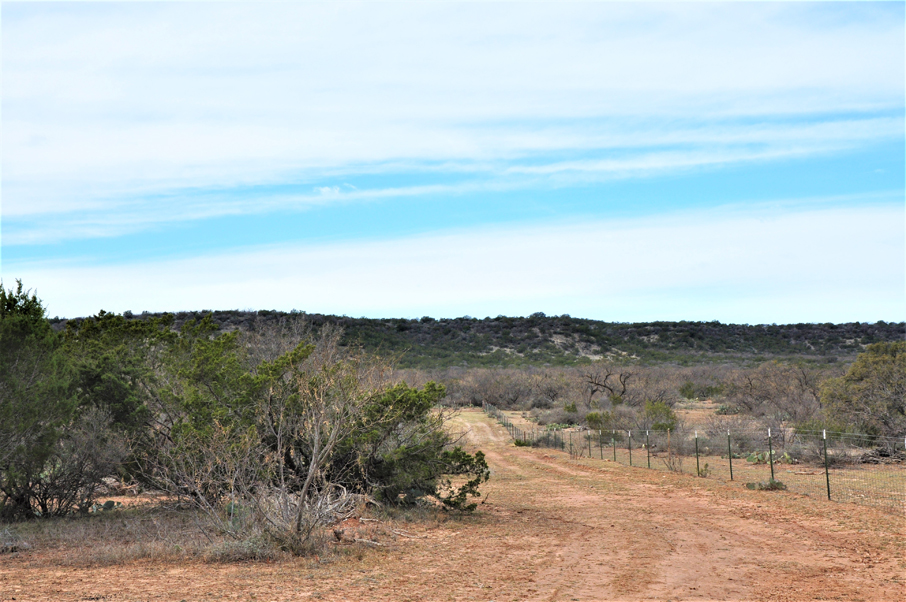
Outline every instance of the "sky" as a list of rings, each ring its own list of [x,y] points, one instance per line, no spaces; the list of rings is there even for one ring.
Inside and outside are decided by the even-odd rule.
[[[372,317],[569,315],[610,321],[694,320],[742,323],[906,321],[906,16],[903,3],[438,3],[2,2],[0,275],[7,289],[19,278],[43,300],[49,316],[74,317],[98,313],[214,309],[273,309]]]

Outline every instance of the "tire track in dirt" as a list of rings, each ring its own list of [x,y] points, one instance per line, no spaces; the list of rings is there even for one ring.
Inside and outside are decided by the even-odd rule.
[[[622,466],[599,460],[574,460],[560,451],[514,447],[505,430],[479,411],[468,410],[454,418],[453,428],[464,433],[462,443],[485,452],[494,476],[482,488],[486,495],[474,516],[450,516],[439,511],[433,520],[429,511],[402,525],[409,537],[382,539],[382,547],[336,547],[334,555],[326,559],[307,557],[264,562],[210,564],[199,561],[144,560],[113,565],[61,566],[54,550],[33,550],[18,557],[0,558],[0,600],[67,601],[102,599],[122,601],[239,599],[284,602],[303,600],[496,600],[570,601],[575,600],[706,600],[795,602],[818,599],[889,602],[905,600],[903,544],[880,545],[884,536],[903,542],[903,523],[868,508],[829,503],[776,492],[753,492],[713,480]],[[862,534],[855,525],[869,525],[873,528]]]
[[[569,459],[566,454],[545,450],[516,447],[510,444],[502,427],[476,428],[474,442],[483,448],[502,486],[514,489],[510,482],[525,483],[514,496],[495,491],[497,504],[520,506],[525,527],[533,529],[546,562],[537,570],[535,599],[680,600],[813,599],[824,592],[834,597],[855,600],[906,600],[904,587],[895,581],[898,569],[895,560],[877,564],[875,574],[858,576],[859,559],[846,541],[839,541],[835,535],[766,513],[754,518],[741,518],[739,504],[689,485],[694,479],[618,466],[605,462],[592,467]],[[668,485],[634,481],[656,481],[659,475]],[[493,437],[481,437],[490,430],[497,430]]]

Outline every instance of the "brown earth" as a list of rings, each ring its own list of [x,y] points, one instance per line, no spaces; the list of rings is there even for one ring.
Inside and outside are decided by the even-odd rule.
[[[352,521],[343,526],[333,552],[321,558],[287,559],[270,562],[208,563],[197,560],[140,560],[108,566],[61,562],[60,550],[33,549],[17,555],[0,556],[0,600],[307,600],[777,600],[867,600],[890,602],[906,600],[905,519],[868,507],[834,503],[783,492],[749,491],[740,485],[624,466],[600,460],[571,460],[566,453],[513,446],[504,430],[478,411],[465,411],[455,420],[470,444],[484,450],[494,473],[476,515],[459,519],[440,514],[405,523],[405,516],[379,523]],[[366,538],[381,544],[349,543],[363,524],[372,526]]]

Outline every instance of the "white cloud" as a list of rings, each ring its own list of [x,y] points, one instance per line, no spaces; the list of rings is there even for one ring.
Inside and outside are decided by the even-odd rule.
[[[906,241],[903,207],[879,206],[856,209],[824,209],[781,214],[734,209],[631,220],[606,220],[579,224],[479,229],[439,233],[385,241],[249,249],[201,257],[110,266],[21,264],[5,266],[4,272],[37,289],[52,315],[85,315],[105,310],[124,311],[249,307],[374,316],[524,315],[537,311],[613,320],[695,319],[731,322],[864,321],[906,319]]]
[[[632,161],[636,149],[670,144],[691,146],[678,161],[688,163],[724,152],[724,145],[765,145],[757,152],[822,152],[903,134],[902,117],[876,116],[874,111],[903,111],[904,29],[896,8],[725,4],[627,5],[613,3],[489,4],[152,3],[146,4],[3,6],[3,137],[4,217],[88,210],[117,211],[135,197],[182,189],[271,183],[326,170],[352,172],[363,165],[433,161],[493,164],[562,151],[614,149],[616,161]],[[732,149],[740,161],[752,155],[751,149]]]

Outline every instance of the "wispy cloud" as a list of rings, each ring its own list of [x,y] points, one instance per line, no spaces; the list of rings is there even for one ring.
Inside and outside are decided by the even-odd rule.
[[[611,320],[692,319],[749,322],[884,320],[905,319],[904,208],[887,206],[858,209],[824,209],[782,213],[736,209],[723,211],[689,212],[644,219],[594,221],[546,226],[467,229],[391,240],[320,245],[284,245],[241,250],[186,259],[113,266],[87,266],[76,263],[22,264],[13,268],[46,300],[52,314],[75,316],[104,310],[177,310],[183,308],[276,308],[374,316],[526,315],[531,312],[564,313]],[[858,245],[839,244],[843,240],[858,240]]]
[[[456,195],[557,187],[630,178],[643,178],[690,170],[807,157],[852,149],[867,140],[895,139],[905,124],[900,116],[858,120],[844,119],[813,124],[725,123],[719,128],[711,127],[660,129],[640,128],[633,137],[627,124],[620,124],[608,135],[598,123],[584,123],[585,138],[579,137],[579,124],[568,130],[510,133],[499,136],[496,156],[478,160],[462,158],[440,162],[410,159],[367,164],[340,164],[320,169],[299,169],[279,183],[368,174],[388,174],[404,179],[426,173],[454,176],[454,180],[444,184],[357,187],[350,184],[311,186],[305,191],[286,192],[286,186],[267,185],[274,176],[263,177],[265,184],[230,186],[223,182],[215,186],[164,189],[162,180],[133,190],[114,188],[105,192],[101,184],[82,191],[68,182],[59,185],[58,203],[5,204],[5,245],[36,244],[88,238],[118,236],[165,224],[237,215],[257,215],[274,211],[302,211],[327,205],[382,199]],[[15,181],[6,183],[6,193],[14,198],[34,188]],[[585,157],[562,161],[560,150]],[[475,135],[493,144],[494,136],[483,130]]]
[[[86,211],[128,211],[137,198],[174,194],[184,200],[191,191],[303,181],[315,183],[322,174],[368,172],[389,164],[454,165],[467,171],[558,173],[568,164],[556,153],[611,152],[606,161],[574,163],[570,170],[643,173],[685,165],[762,159],[771,154],[823,152],[902,135],[904,65],[902,7],[844,9],[777,5],[624,6],[615,4],[541,5],[327,5],[278,3],[249,5],[217,4],[100,5],[92,8],[8,5],[3,6],[3,164],[5,217]],[[640,149],[661,162],[636,171]],[[192,220],[193,211],[172,213]]]

